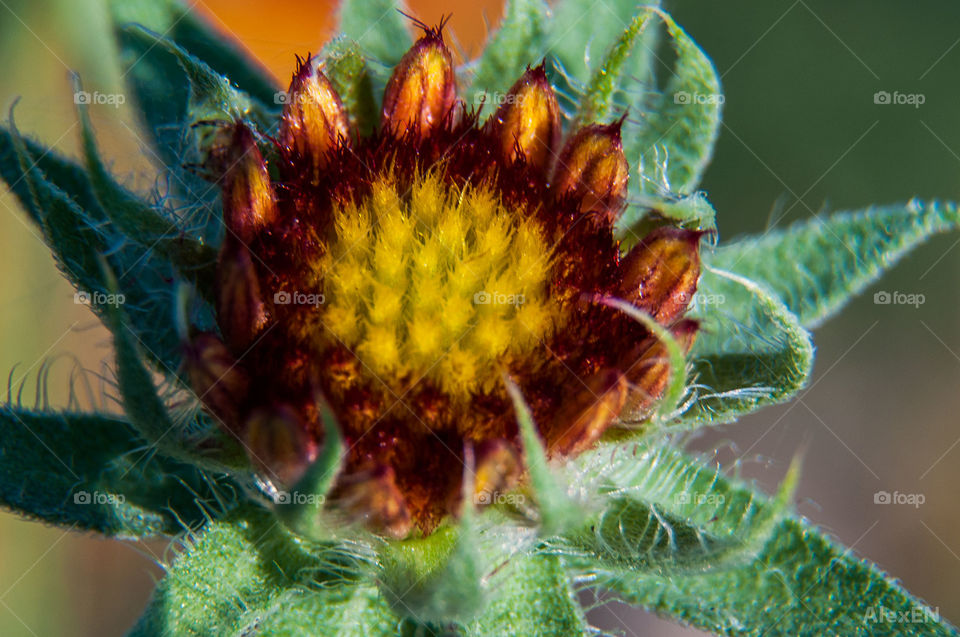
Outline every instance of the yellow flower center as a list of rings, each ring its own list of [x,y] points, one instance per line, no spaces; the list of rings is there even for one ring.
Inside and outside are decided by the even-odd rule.
[[[325,329],[314,332],[318,339],[342,343],[354,351],[366,369],[395,389],[428,378],[452,397],[465,398],[476,391],[490,392],[499,384],[501,365],[535,347],[555,329],[560,321],[559,305],[549,297],[547,284],[552,256],[538,221],[504,206],[491,190],[474,186],[459,188],[443,184],[436,172],[417,177],[410,188],[402,188],[390,175],[378,179],[365,199],[334,207],[335,236],[316,272],[324,278],[324,299],[320,319]]]

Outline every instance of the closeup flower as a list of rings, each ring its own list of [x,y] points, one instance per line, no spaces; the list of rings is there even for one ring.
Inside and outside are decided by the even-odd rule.
[[[107,408],[82,413],[73,397],[64,411],[47,408],[48,365],[39,365],[37,406],[24,406],[13,374],[0,413],[0,505],[45,522],[125,539],[167,538],[174,557],[131,635],[150,637],[242,635],[516,635],[599,635],[590,612],[611,596],[722,635],[868,635],[879,610],[923,619],[923,634],[958,634],[894,581],[791,511],[800,463],[792,463],[775,495],[765,495],[731,468],[684,450],[688,436],[795,397],[810,381],[813,330],[914,246],[960,225],[956,203],[915,201],[808,220],[719,245],[717,215],[700,183],[721,127],[723,95],[713,62],[657,3],[510,0],[480,57],[456,64],[444,28],[410,19],[395,0],[342,0],[338,32],[317,55],[299,59],[288,90],[178,0],[107,0],[113,31],[126,94],[91,93],[73,76],[82,157],[75,161],[19,133],[12,116],[0,129],[0,175],[86,306],[111,333],[116,363],[101,379]],[[92,124],[127,102],[139,118],[138,140],[158,169],[150,192],[133,192],[108,170]]]
[[[652,317],[688,350],[696,334],[697,322],[683,318],[698,282],[700,232],[665,225],[651,231],[624,255],[613,228],[625,204],[630,168],[621,143],[621,120],[563,131],[559,103],[542,65],[526,69],[485,122],[458,97],[457,80],[441,27],[428,28],[394,68],[385,89],[379,130],[360,136],[322,66],[310,58],[300,63],[287,93],[277,139],[261,152],[256,136],[242,121],[227,125],[215,152],[221,165],[226,236],[218,260],[217,320],[222,340],[213,332],[196,333],[188,346],[193,389],[219,421],[244,442],[254,464],[285,489],[291,487],[316,458],[328,435],[318,410],[318,395],[334,413],[348,452],[329,504],[389,535],[428,534],[446,517],[460,514],[466,451],[471,449],[474,502],[483,503],[522,480],[524,469],[516,415],[505,384],[518,385],[550,456],[569,458],[593,446],[610,427],[642,421],[663,393],[670,371],[664,345],[645,325],[606,302],[620,298]]]

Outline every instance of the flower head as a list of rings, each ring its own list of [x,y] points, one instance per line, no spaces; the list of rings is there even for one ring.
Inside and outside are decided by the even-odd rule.
[[[223,196],[226,237],[220,252],[217,312],[220,334],[195,334],[187,348],[192,383],[208,409],[245,443],[253,460],[269,477],[289,486],[308,468],[327,438],[316,400],[320,395],[335,415],[348,451],[329,502],[381,532],[402,537],[416,529],[425,534],[462,507],[464,461],[469,453],[476,503],[522,481],[523,463],[516,418],[504,381],[509,378],[523,391],[549,455],[561,458],[582,452],[619,421],[644,418],[663,392],[670,372],[664,345],[643,325],[603,301],[623,298],[659,321],[686,348],[693,342],[697,324],[683,317],[699,276],[698,232],[666,227],[655,230],[623,255],[613,227],[624,206],[630,169],[620,139],[621,122],[597,123],[564,133],[560,108],[543,66],[527,69],[485,123],[458,98],[454,66],[440,28],[428,28],[397,65],[385,89],[380,130],[363,138],[356,133],[333,85],[310,58],[300,63],[291,83],[274,152],[262,153],[252,132],[241,122],[227,128],[217,159],[224,170]]]

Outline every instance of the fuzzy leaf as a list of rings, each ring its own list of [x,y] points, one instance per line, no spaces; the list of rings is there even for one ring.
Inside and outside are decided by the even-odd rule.
[[[251,507],[223,520],[209,524],[205,531],[189,541],[160,583],[146,612],[131,633],[132,637],[232,635],[335,635],[342,636],[397,635],[400,621],[379,593],[370,576],[370,551],[362,546],[304,542],[288,532],[264,511]]]
[[[474,515],[470,513],[458,522],[456,527],[444,526],[426,537],[387,543],[380,551],[381,574],[380,581],[383,594],[398,614],[412,616],[435,622],[463,621],[472,618],[485,604],[485,596],[481,586],[481,569]]]
[[[212,295],[216,250],[187,235],[184,228],[114,181],[101,160],[86,104],[78,104],[77,108],[80,119],[84,155],[88,174],[94,195],[104,213],[118,231],[138,244],[145,252],[155,250],[172,263],[185,277],[196,285],[209,299]],[[74,75],[75,91],[83,90],[78,77]]]
[[[690,315],[701,321],[701,328],[688,359],[692,361],[693,401],[688,410],[666,429],[686,429],[705,424],[716,425],[734,421],[740,416],[765,406],[786,401],[805,385],[812,369],[813,347],[810,336],[798,320],[768,288],[737,275],[705,267]]]
[[[636,43],[642,40],[642,36],[650,20],[650,11],[645,11],[634,16],[626,28],[602,59],[600,67],[592,73],[580,102],[579,111],[576,117],[576,125],[584,125],[604,119],[611,110],[614,93],[620,86],[627,61]]]
[[[624,146],[628,161],[640,171],[639,179],[631,179],[630,194],[638,204],[628,209],[618,222],[621,233],[636,225],[651,208],[663,216],[670,216],[670,204],[693,194],[711,157],[720,126],[723,100],[719,79],[710,59],[669,15],[659,11],[677,56],[673,74],[654,101],[639,119],[627,121],[624,127]],[[700,226],[701,230],[715,227],[712,217],[706,217]]]
[[[669,15],[660,12],[677,56],[674,75],[666,84],[658,102],[647,114],[640,129],[640,135],[631,142],[642,158],[644,166],[655,165],[657,157],[656,149],[666,149],[666,156],[660,155],[667,163],[666,175],[672,193],[689,194],[696,188],[713,152],[713,147],[719,130],[723,100],[719,79],[710,59],[687,34]]]
[[[570,562],[666,573],[702,572],[749,560],[762,548],[782,515],[790,505],[799,475],[799,463],[794,463],[775,499],[768,501],[745,489],[737,490],[719,480],[718,470],[693,463],[684,454],[662,442],[618,446],[606,444],[578,461],[581,481],[587,480],[607,503],[597,517],[591,518],[589,527],[567,535],[564,542],[555,542]]]
[[[11,118],[9,130],[3,129],[2,141],[10,150],[3,154],[4,160],[2,174],[31,216],[43,231],[45,239],[65,273],[77,287],[90,293],[106,291],[103,281],[97,274],[100,253],[104,247],[103,238],[91,227],[97,220],[76,204],[68,195],[46,179],[39,167],[39,159],[31,155],[24,138],[20,135]],[[102,215],[99,205],[94,211]]]
[[[327,495],[339,474],[342,465],[345,449],[340,427],[328,405],[321,399],[318,406],[324,431],[324,445],[320,454],[298,482],[292,487],[291,492],[314,496],[302,502],[278,503],[277,510],[278,517],[290,528],[302,536],[316,540],[330,538],[331,534],[324,518],[324,507]]]
[[[570,587],[569,577],[557,556],[534,554],[515,557],[491,580],[491,587],[495,592],[486,609],[476,620],[467,626],[466,634],[479,637],[489,635],[521,635],[533,637],[561,637],[589,634],[582,610]]]
[[[120,55],[124,78],[132,92],[155,151],[163,165],[172,168],[179,166],[186,154],[184,127],[191,88],[188,77],[172,53],[129,29],[129,24],[139,24],[173,42],[182,50],[220,75],[227,77],[238,90],[248,94],[264,109],[274,106],[279,88],[269,74],[231,41],[216,32],[180,0],[109,0],[108,4]],[[202,194],[206,190],[202,181],[188,174],[180,174],[171,186]]]
[[[578,521],[579,513],[549,465],[544,447],[533,420],[532,414],[518,386],[506,377],[504,380],[515,410],[523,447],[525,467],[530,476],[530,485],[539,508],[541,518],[540,522],[542,535],[548,536],[568,528]]]
[[[160,398],[149,370],[144,366],[141,354],[142,343],[130,328],[121,303],[106,303],[103,307],[104,321],[113,334],[116,354],[116,370],[118,386],[124,409],[132,424],[149,444],[161,454],[183,462],[195,464],[211,471],[226,473],[248,469],[248,461],[236,440],[228,437],[207,438],[204,442],[206,447],[202,452],[197,445],[198,440],[191,441],[185,428],[171,420],[168,408]],[[103,262],[104,279],[110,294],[117,294],[116,281],[107,265]]]
[[[179,0],[109,0],[108,4],[112,20],[117,27],[130,23],[137,23],[164,36],[220,74],[229,77],[232,84],[265,104],[272,104],[278,87],[269,72],[231,38],[216,31],[198,13],[194,8]],[[150,60],[140,60],[137,64],[151,65]]]
[[[779,515],[796,470],[790,470],[780,497],[770,501],[738,481],[723,477],[718,470],[661,442],[617,449],[601,448],[584,460],[584,479],[599,477],[610,486],[621,485],[611,493],[628,497],[647,497],[671,507],[673,512],[699,525],[710,525],[716,534],[739,533],[765,520],[775,522],[755,556],[743,564],[729,563],[721,568],[682,572],[641,571],[599,564],[581,565],[577,570],[588,576],[593,585],[616,592],[625,600],[677,618],[709,632],[730,636],[859,635],[952,635],[956,633],[911,596],[872,565],[858,559],[806,523]],[[897,612],[915,613],[922,621],[915,624],[896,623]],[[881,619],[870,622],[870,613]],[[894,613],[893,624],[885,613]]]
[[[153,360],[167,373],[178,366],[180,358],[179,341],[170,326],[174,313],[173,293],[169,282],[177,276],[173,267],[156,252],[126,238],[105,213],[89,174],[78,164],[20,135],[11,122],[11,128],[0,127],[0,175],[10,186],[31,218],[42,230],[44,238],[67,277],[78,289],[81,296],[91,301],[99,294],[109,292],[100,274],[99,259],[104,253],[113,271],[118,272],[119,288],[131,326]],[[102,316],[103,308],[91,302],[92,309]],[[197,324],[203,324],[205,318],[202,314],[196,317]],[[109,186],[100,186],[121,189],[111,181]]]
[[[741,637],[793,637],[797,635],[840,635],[852,637],[871,637],[879,635],[924,636],[958,635],[957,631],[939,617],[938,613],[902,589],[897,582],[868,562],[859,559],[814,528],[793,518],[781,522],[760,554],[747,566],[713,573],[662,577],[631,572],[598,572],[597,585],[616,592],[628,603],[637,604],[716,634]]]
[[[208,510],[222,507],[236,496],[231,487],[211,481],[194,468],[149,455],[142,440],[128,423],[113,416],[46,412],[40,413],[4,405],[0,410],[0,504],[24,515],[50,523],[124,537],[148,537],[161,534],[174,534],[203,523]]]
[[[258,103],[245,93],[235,88],[228,77],[218,73],[201,60],[193,56],[186,50],[170,40],[141,26],[133,25],[127,28],[131,35],[142,39],[144,44],[165,50],[174,56],[186,75],[190,89],[185,124],[189,126],[206,121],[246,119],[255,122],[262,131],[271,132],[270,127],[277,119],[270,114],[271,109]]]
[[[763,282],[779,295],[790,310],[797,314],[807,328],[817,327],[840,310],[851,298],[860,293],[909,252],[936,234],[960,229],[960,213],[955,203],[912,200],[906,204],[871,208],[855,212],[838,213],[823,219],[813,219],[799,222],[784,230],[776,230],[759,237],[748,237],[723,246],[707,257],[710,264]]]
[[[641,4],[657,6],[659,1],[644,3],[633,0],[609,0],[600,5],[593,0],[560,0],[556,5],[548,37],[549,48],[558,58],[563,67],[575,82],[585,86],[592,74],[600,72],[603,55],[623,34],[625,26],[630,24]],[[651,75],[650,61],[652,52],[648,48],[650,43],[645,42],[634,50],[627,63],[624,77],[632,77],[640,81],[646,81]]]
[[[340,5],[339,22],[339,31],[358,44],[364,56],[371,60],[371,75],[373,82],[373,93],[377,100],[378,112],[384,88],[393,68],[412,45],[413,41],[408,26],[408,20],[399,11],[407,11],[404,0],[343,0]]]
[[[321,54],[324,72],[337,91],[347,112],[351,122],[361,136],[369,136],[379,123],[379,114],[376,99],[373,94],[371,71],[357,43],[344,36],[338,36],[327,44]]]
[[[538,61],[545,54],[545,37],[551,9],[543,0],[510,0],[506,5],[499,29],[488,39],[483,52],[476,65],[472,83],[468,92],[469,103],[476,107],[485,102],[490,109],[486,115],[492,114],[496,107],[496,97],[505,95],[514,81],[518,79],[528,66]]]

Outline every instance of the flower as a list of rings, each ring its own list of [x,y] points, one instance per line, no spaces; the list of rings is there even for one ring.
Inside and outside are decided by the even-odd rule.
[[[254,133],[241,121],[225,126],[211,160],[222,169],[226,236],[219,254],[216,304],[219,333],[195,332],[186,347],[190,382],[207,409],[247,446],[251,459],[267,478],[289,488],[303,475],[327,440],[320,404],[333,411],[348,451],[328,503],[386,535],[429,534],[446,517],[460,514],[466,459],[477,505],[523,480],[523,456],[507,381],[515,382],[528,403],[548,454],[560,458],[581,453],[619,422],[645,418],[664,391],[670,372],[664,344],[645,326],[606,302],[620,298],[652,316],[688,350],[697,331],[696,322],[683,318],[699,279],[699,232],[666,226],[653,230],[623,256],[613,226],[625,205],[629,168],[620,139],[622,120],[563,132],[560,107],[543,65],[527,69],[485,123],[457,97],[457,76],[440,27],[428,28],[400,61],[386,85],[379,131],[360,137],[331,82],[310,58],[301,61],[286,96],[279,134],[270,150],[262,152]]]

